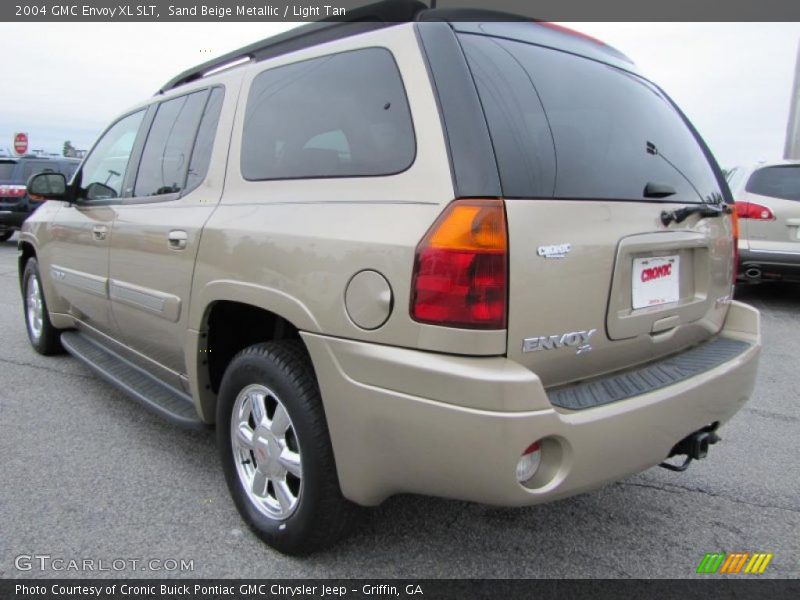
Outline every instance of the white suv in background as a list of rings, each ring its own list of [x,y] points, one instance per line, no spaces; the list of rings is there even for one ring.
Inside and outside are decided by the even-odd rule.
[[[739,277],[748,281],[777,280],[800,281],[800,160],[784,160],[783,161],[765,162],[749,167],[736,167],[730,170],[727,177],[736,205],[739,221]]]

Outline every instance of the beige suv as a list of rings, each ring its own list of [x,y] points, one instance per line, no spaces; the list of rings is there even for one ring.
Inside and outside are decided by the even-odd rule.
[[[121,390],[181,426],[215,426],[227,483],[242,517],[264,540],[284,553],[305,553],[329,544],[344,532],[358,506],[375,506],[393,494],[416,493],[507,506],[533,505],[582,492],[662,463],[678,470],[706,454],[718,428],[744,405],[754,385],[760,345],[758,311],[732,300],[736,228],[729,190],[713,157],[679,109],[623,55],[604,44],[541,22],[460,22],[458,12],[431,10],[400,23],[314,24],[262,42],[179,75],[148,100],[122,114],[101,136],[68,185],[60,174],[32,178],[30,193],[50,199],[26,223],[19,242],[21,280],[29,340],[43,355],[65,349]]]

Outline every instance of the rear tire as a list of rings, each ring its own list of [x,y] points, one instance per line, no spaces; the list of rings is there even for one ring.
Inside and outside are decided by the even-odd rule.
[[[14,233],[14,229],[7,229],[9,230],[4,230],[0,231],[0,243],[6,242],[8,240],[12,237]]]
[[[220,388],[217,410],[217,441],[229,490],[244,521],[265,542],[282,553],[293,555],[307,554],[330,546],[347,533],[356,511],[356,506],[344,498],[340,490],[333,452],[318,387],[311,363],[300,341],[283,340],[253,345],[237,354],[226,369]]]
[[[25,264],[22,281],[23,304],[26,328],[31,345],[37,352],[43,355],[52,355],[62,353],[63,349],[60,342],[60,331],[52,326],[43,292],[37,259],[31,257]]]

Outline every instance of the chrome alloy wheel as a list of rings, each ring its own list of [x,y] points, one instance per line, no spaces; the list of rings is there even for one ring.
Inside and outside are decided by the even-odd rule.
[[[302,489],[302,470],[300,449],[293,424],[283,404],[276,394],[263,385],[253,384],[242,389],[235,400],[231,421],[231,441],[238,477],[248,497],[255,507],[267,517],[278,520],[284,520],[291,516],[298,505]]]
[[[43,330],[44,304],[38,279],[33,273],[28,279],[26,287],[26,308],[27,324],[32,340],[36,343],[40,340]]]

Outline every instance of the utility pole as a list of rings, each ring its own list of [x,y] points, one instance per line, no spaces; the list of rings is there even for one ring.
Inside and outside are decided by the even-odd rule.
[[[789,117],[787,125],[784,154],[784,159],[800,159],[800,45],[799,43],[795,69],[794,81],[790,100],[789,113]]]

